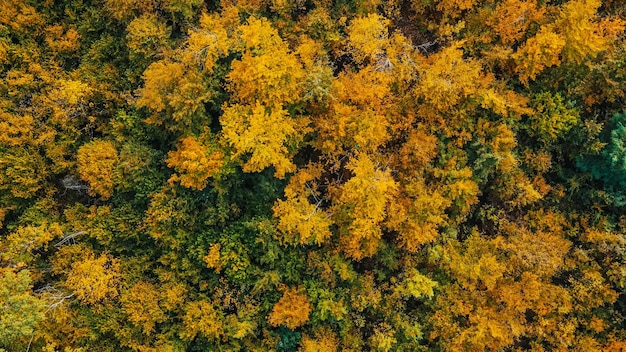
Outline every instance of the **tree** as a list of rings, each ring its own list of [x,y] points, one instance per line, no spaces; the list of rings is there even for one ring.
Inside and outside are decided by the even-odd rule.
[[[349,150],[358,149],[368,152],[373,152],[390,139],[390,111],[395,99],[391,92],[391,83],[390,76],[385,72],[371,72],[366,69],[357,72],[342,73],[332,82],[330,106],[327,112],[313,118],[315,129],[322,135],[315,142],[318,148],[331,155],[340,155]]]
[[[49,224],[44,220],[42,224],[21,226],[0,241],[0,262],[4,262],[8,266],[20,266],[33,263],[39,254],[48,250],[52,241],[57,239],[63,235],[63,229],[59,223],[53,223]]]
[[[252,17],[238,28],[240,40],[243,46],[241,59],[232,62],[230,72],[227,76],[233,103],[252,105],[259,104],[270,107],[285,105],[295,102],[300,95],[304,73],[301,64],[283,41],[277,32],[266,19],[259,19]]]
[[[541,141],[547,145],[554,143],[557,139],[565,136],[568,131],[576,126],[580,122],[579,113],[576,109],[570,107],[558,93],[553,96],[549,93],[542,93],[535,96],[530,105],[537,111],[529,117],[528,133],[532,136],[536,136]]]
[[[398,246],[410,252],[416,252],[426,244],[434,242],[438,239],[439,235],[438,227],[444,225],[447,219],[446,211],[452,204],[451,200],[445,197],[439,187],[428,186],[424,183],[424,179],[416,178],[400,188],[400,195],[390,203],[387,224],[390,228],[398,232]]]
[[[453,129],[464,120],[453,121],[449,116],[460,115],[475,108],[479,105],[486,109],[490,109],[498,115],[506,116],[510,113],[520,114],[523,110],[523,104],[515,93],[506,91],[494,84],[494,76],[484,72],[480,61],[474,58],[465,58],[462,48],[463,41],[455,42],[433,55],[420,58],[421,63],[418,67],[419,81],[412,91],[425,103],[418,106],[419,114],[430,123],[439,123],[443,119],[442,127],[446,129]]]
[[[237,7],[233,6],[222,9],[224,10],[220,13],[202,13],[199,20],[200,28],[196,30],[189,30],[189,37],[186,41],[186,49],[181,53],[182,61],[188,64],[196,64],[204,71],[210,73],[214,73],[215,69],[219,67],[218,62],[219,59],[227,56],[237,48],[238,41],[235,35],[237,27],[240,25],[240,15]]]
[[[156,16],[145,15],[134,19],[127,27],[128,34],[126,38],[131,55],[140,60],[149,60],[163,54],[164,50],[168,48],[168,40],[170,36],[170,31],[164,23],[159,21]]]
[[[45,187],[48,174],[46,162],[36,149],[32,148],[13,147],[5,149],[0,157],[0,187],[8,195],[23,199],[28,199],[36,195],[38,191]]]
[[[143,75],[145,83],[144,87],[138,90],[139,97],[136,102],[137,106],[148,108],[153,112],[145,122],[158,126],[165,126],[172,132],[190,132],[199,129],[198,122],[205,120],[205,104],[209,102],[214,94],[213,90],[198,67],[191,66],[167,58],[151,64],[146,70]]]
[[[122,291],[120,299],[122,306],[122,310],[128,317],[131,322],[136,325],[141,327],[146,335],[154,333],[155,325],[166,320],[167,317],[161,308],[159,304],[161,300],[161,296],[163,292],[160,292],[161,288],[158,288],[149,282],[141,281],[136,283],[127,290]]]
[[[306,294],[302,293],[301,289],[293,288],[284,288],[283,295],[280,299],[274,306],[268,318],[270,325],[275,326],[284,325],[290,329],[293,330],[303,325],[308,321],[311,308],[309,301]]]
[[[366,154],[360,153],[348,164],[348,168],[355,175],[340,187],[340,194],[332,208],[335,213],[335,222],[341,226],[339,244],[348,257],[358,260],[375,255],[381,243],[383,223],[387,215],[389,205],[395,198],[398,188],[397,184],[391,176],[390,170],[373,160]]]
[[[513,56],[513,58],[517,64],[515,70],[520,76],[521,82],[528,84],[529,79],[534,80],[541,71],[548,67],[561,65],[560,55],[567,42],[561,36],[557,34],[551,26],[542,26],[538,33],[533,37],[527,40],[518,50]]]
[[[242,55],[240,59],[232,62],[230,72],[227,76],[228,88],[232,93],[231,103],[223,107],[224,112],[220,119],[224,139],[234,150],[234,158],[250,153],[250,157],[243,165],[244,172],[257,172],[274,165],[276,177],[283,178],[287,172],[295,172],[295,166],[290,160],[300,140],[307,131],[308,120],[301,118],[292,118],[286,108],[294,103],[302,90],[302,82],[304,75],[302,65],[267,20],[250,17],[247,22],[238,27]]]
[[[337,338],[333,332],[327,329],[322,329],[318,331],[317,330],[314,336],[310,336],[304,335],[301,341],[301,352],[334,352],[338,350],[339,346],[339,342]]]
[[[625,204],[626,200],[619,194],[626,188],[626,142],[626,114],[615,114],[612,118],[607,130],[609,137],[605,146],[601,150],[598,156],[592,155],[586,156],[582,156],[577,159],[577,165],[583,170],[591,173],[594,178],[602,180],[605,186],[608,190],[616,195],[615,201],[617,205]]]
[[[74,292],[77,298],[86,304],[95,304],[105,300],[117,298],[119,296],[120,266],[120,261],[106,253],[96,256],[94,252],[84,254],[84,256],[79,261],[72,263],[70,271],[67,274],[65,285]]]
[[[322,170],[320,165],[310,165],[310,167],[301,169],[294,175],[290,179],[290,183],[285,189],[285,200],[278,199],[273,207],[274,217],[278,218],[279,222],[277,227],[283,234],[282,242],[289,244],[308,244],[313,243],[321,245],[330,239],[331,235],[330,227],[332,223],[330,216],[321,206],[323,199],[316,181],[321,175]],[[313,198],[314,204],[309,200]]]
[[[275,167],[275,177],[284,178],[286,173],[295,171],[295,166],[292,162],[290,157],[294,150],[288,150],[288,145],[296,145],[306,128],[301,128],[306,124],[288,116],[288,112],[279,106],[268,107],[257,103],[251,106],[237,104],[226,107],[220,119],[223,128],[222,132],[225,140],[234,150],[233,159],[249,153],[250,157],[243,165],[244,172],[258,172],[270,166]]]
[[[372,65],[385,55],[384,50],[387,45],[388,39],[387,29],[389,25],[388,20],[376,14],[369,14],[367,17],[357,18],[352,21],[347,29],[348,35],[348,42],[353,56],[357,63],[368,63]]]
[[[601,52],[607,49],[611,42],[620,33],[624,31],[624,24],[623,20],[606,18],[598,21],[597,11],[603,2],[597,0],[573,0],[564,4],[558,17],[553,25],[554,30],[561,35],[565,41],[562,55],[565,61],[570,62],[580,63],[586,58],[594,58]]]
[[[33,126],[35,122],[34,118],[30,115],[22,115],[22,116],[9,112],[3,108],[0,111],[0,144],[7,146],[16,146],[25,144],[31,142],[33,139]]]
[[[105,0],[105,4],[107,12],[111,14],[115,18],[119,20],[125,20],[127,21],[142,14],[150,13],[156,10],[154,2],[150,0],[133,0],[129,1],[119,0]]]
[[[114,182],[118,190],[122,192],[134,192],[136,200],[144,201],[148,200],[150,194],[158,190],[166,179],[167,176],[162,173],[162,164],[163,154],[160,152],[142,143],[128,142],[121,145],[119,156],[119,162],[115,170]]]
[[[44,303],[32,294],[31,289],[32,283],[29,270],[22,270],[16,271],[9,268],[1,268],[0,274],[0,348],[17,349],[25,348],[29,340],[33,339],[38,325],[44,318]]]
[[[223,315],[221,311],[215,308],[211,302],[206,300],[201,301],[191,302],[185,305],[185,314],[183,318],[183,329],[181,332],[180,337],[186,340],[193,340],[197,335],[201,335],[208,339],[219,340],[224,336]]]
[[[0,5],[4,10],[0,18],[0,23],[9,26],[14,33],[25,35],[31,30],[38,30],[44,20],[34,7],[29,5],[24,1],[20,0],[16,1],[11,1],[3,0]]]
[[[546,8],[538,6],[537,1],[533,0],[528,1],[512,0],[507,0],[497,5],[493,13],[493,19],[488,20],[487,23],[492,26],[503,44],[509,45],[523,38],[533,23],[540,22],[545,15]]]
[[[215,176],[219,173],[224,164],[225,155],[214,145],[210,146],[206,146],[193,137],[187,137],[182,139],[180,148],[175,151],[170,151],[166,161],[168,166],[176,169],[180,175],[175,175],[170,178],[169,182],[175,182],[180,180],[181,185],[185,187],[201,190],[206,187],[208,178]]]
[[[90,186],[89,192],[93,197],[97,194],[106,200],[112,196],[114,187],[114,172],[119,160],[118,154],[116,149],[112,142],[101,140],[96,140],[81,146],[77,154],[78,169],[81,179],[88,182]]]

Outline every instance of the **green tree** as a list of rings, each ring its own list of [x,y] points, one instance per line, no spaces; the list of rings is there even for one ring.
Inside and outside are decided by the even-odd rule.
[[[619,206],[626,204],[626,199],[623,195],[624,190],[626,190],[626,114],[618,114],[613,115],[613,116],[605,131],[605,145],[600,151],[598,155],[588,155],[577,158],[577,165],[583,170],[591,173],[594,178],[602,181],[607,191],[613,195],[615,204]]]
[[[20,270],[16,271],[9,268],[1,268],[0,273],[0,346],[10,350],[24,349],[35,336],[36,330],[38,325],[44,318],[44,312],[45,304],[31,293],[32,284],[29,270]]]

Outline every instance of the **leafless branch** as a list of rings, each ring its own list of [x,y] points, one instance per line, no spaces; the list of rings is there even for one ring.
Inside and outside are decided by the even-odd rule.
[[[54,245],[57,248],[61,246],[70,243],[68,242],[73,242],[76,237],[88,233],[85,231],[78,231],[64,236],[61,240]]]
[[[428,42],[421,44],[415,46],[416,50],[417,49],[421,52],[426,55],[429,54],[429,51],[431,47],[432,47],[439,43],[438,42],[437,40],[433,40],[435,41]]]
[[[34,291],[41,296],[43,300],[47,301],[48,303],[46,312],[54,309],[62,305],[66,301],[74,297],[75,293],[70,294],[59,289],[49,284],[45,286]]]
[[[61,183],[65,189],[78,191],[81,192],[81,191],[89,189],[89,186],[81,182],[73,177],[74,176],[66,175],[61,181]]]

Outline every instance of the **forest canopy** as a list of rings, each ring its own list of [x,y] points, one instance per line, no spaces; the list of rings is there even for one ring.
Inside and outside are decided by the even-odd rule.
[[[307,351],[621,351],[626,349],[626,5],[625,0],[239,0],[0,0],[0,351]]]

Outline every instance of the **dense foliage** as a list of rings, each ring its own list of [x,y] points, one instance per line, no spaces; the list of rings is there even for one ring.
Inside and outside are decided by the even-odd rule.
[[[535,350],[620,351],[626,349],[626,3],[622,0],[295,0],[0,0],[0,350],[13,351],[432,351]]]

